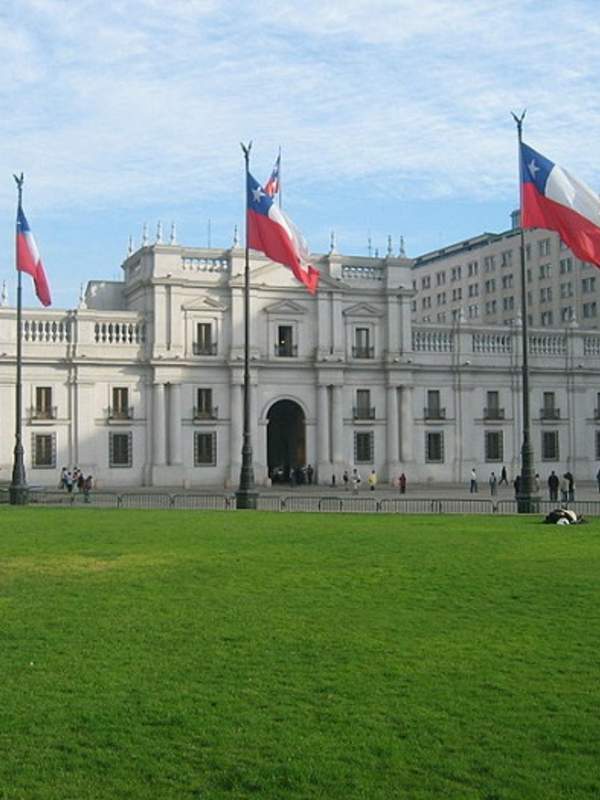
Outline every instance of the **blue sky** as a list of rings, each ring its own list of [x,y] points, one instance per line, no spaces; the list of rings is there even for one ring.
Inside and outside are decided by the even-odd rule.
[[[368,236],[383,254],[390,233],[396,250],[402,233],[409,256],[488,230],[504,230],[517,200],[516,135],[509,111],[527,108],[525,137],[533,146],[596,188],[600,185],[599,65],[600,17],[596,0],[552,2],[469,0],[328,0],[234,2],[191,0],[5,0],[0,6],[0,127],[3,145],[0,149],[0,281],[6,280],[14,303],[13,232],[16,194],[11,173],[23,171],[26,177],[24,205],[50,277],[56,306],[73,307],[81,284],[91,278],[118,278],[130,233],[138,245],[144,221],[152,238],[159,218],[167,234],[174,220],[181,244],[206,246],[209,217],[213,246],[230,246],[234,227],[243,220],[243,162],[239,141],[253,139],[252,170],[259,180],[266,180],[280,144],[283,150],[284,207],[306,237],[314,253],[327,250],[330,231],[335,229],[340,252],[366,255]],[[28,285],[24,302],[36,303]]]

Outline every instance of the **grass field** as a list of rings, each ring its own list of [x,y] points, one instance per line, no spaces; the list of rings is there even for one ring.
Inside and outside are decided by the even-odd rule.
[[[280,798],[522,800],[600,797],[600,521],[578,528],[549,527],[530,519],[277,514],[18,509],[2,508],[0,514],[0,798],[6,800],[72,800]]]

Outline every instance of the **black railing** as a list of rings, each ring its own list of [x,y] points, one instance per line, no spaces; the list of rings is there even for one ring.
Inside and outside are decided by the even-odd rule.
[[[213,420],[218,418],[218,406],[212,406],[210,407],[201,407],[203,408],[194,407],[193,412],[193,420],[199,420],[208,419]]]
[[[354,406],[353,409],[353,418],[357,420],[375,420],[375,406]]]
[[[551,408],[540,408],[540,419],[545,420],[556,420],[560,419],[560,408]]]
[[[505,420],[505,409],[503,408],[489,407],[491,408],[484,408],[484,420]]]
[[[217,354],[217,342],[193,342],[193,354],[196,355],[213,356]]]
[[[352,355],[354,358],[365,359],[374,359],[374,347],[364,346],[352,346]]]
[[[57,409],[56,405],[51,407],[32,407],[30,410],[30,420],[57,420]]]
[[[441,420],[446,419],[446,409],[441,407],[424,407],[424,419],[434,419]]]
[[[134,407],[108,407],[108,419],[111,421],[123,421],[132,420],[134,415]]]
[[[298,352],[298,348],[296,344],[274,344],[274,350],[275,356],[280,357],[297,357]]]

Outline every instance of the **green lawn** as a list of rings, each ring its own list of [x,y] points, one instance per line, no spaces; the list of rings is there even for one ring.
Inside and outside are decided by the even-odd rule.
[[[523,518],[223,513],[22,509],[0,508],[0,799],[81,800],[258,798],[262,800],[378,798],[516,800],[600,797],[600,521],[576,528],[551,527]]]

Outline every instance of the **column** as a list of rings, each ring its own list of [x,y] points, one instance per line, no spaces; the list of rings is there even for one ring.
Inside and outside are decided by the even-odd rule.
[[[181,384],[170,384],[169,399],[169,461],[170,465],[180,465],[182,462],[182,441],[181,418]]]
[[[165,388],[163,383],[155,383],[153,389],[153,466],[163,466],[166,462],[165,431]]]
[[[399,463],[399,434],[398,401],[398,390],[396,386],[387,386],[387,393],[386,410],[387,428],[386,432],[387,438],[387,471],[389,481],[393,478]]]
[[[402,386],[401,413],[401,437],[402,445],[401,460],[404,464],[408,464],[412,463],[414,459],[413,444],[413,433],[414,427],[413,423],[412,402],[412,387]]]
[[[250,390],[250,427],[251,441],[253,452],[253,462],[255,470],[255,481],[261,481],[260,468],[263,464],[261,458],[263,449],[259,446],[258,435],[258,388],[255,383],[251,383]]]
[[[342,299],[340,294],[336,293],[332,293],[331,312],[331,321],[333,345],[333,349],[336,354],[340,354],[345,353],[345,345],[344,340],[345,326],[342,311]]]
[[[399,306],[398,308],[399,298],[394,294],[390,294],[387,300],[387,338],[386,347],[388,355],[400,353],[400,340],[401,338],[399,320]]]
[[[231,401],[230,422],[230,481],[233,486],[237,485],[240,476],[242,443],[243,425],[243,416],[242,385],[236,383],[231,385],[230,390]]]
[[[344,467],[344,418],[343,395],[343,386],[333,386],[332,422],[333,438],[333,461],[337,469]]]
[[[318,395],[317,402],[318,415],[317,420],[318,451],[317,456],[318,479],[319,483],[329,482],[331,475],[330,430],[329,390],[327,385],[318,385],[317,390]]]

